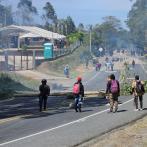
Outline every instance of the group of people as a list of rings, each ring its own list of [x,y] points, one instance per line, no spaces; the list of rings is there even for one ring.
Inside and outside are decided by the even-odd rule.
[[[117,112],[118,108],[118,98],[120,95],[120,85],[118,80],[116,80],[114,74],[109,75],[107,80],[108,80],[107,84],[106,93],[107,96],[106,97],[108,100],[110,104],[110,112]],[[135,111],[143,110],[143,96],[145,92],[144,86],[143,82],[139,79],[139,75],[136,75],[135,78],[132,83],[131,88],[132,86],[131,91],[132,96],[133,94],[134,99]],[[138,105],[138,98],[139,100],[140,104],[140,108]]]
[[[108,101],[110,105],[110,111],[108,112],[113,112],[113,113],[117,112],[118,108],[118,98],[120,95],[120,86],[119,81],[115,79],[115,75],[114,74],[110,74],[107,79],[106,92],[106,98]],[[134,97],[135,111],[143,110],[143,96],[145,92],[144,86],[142,81],[140,80],[138,75],[136,75],[135,78],[132,83],[132,89],[131,93],[133,96]],[[74,106],[75,112],[81,112],[81,106],[83,102],[84,94],[84,87],[82,83],[82,78],[80,77],[78,77],[76,82],[74,83],[73,88],[73,95],[75,100],[74,102]],[[39,93],[39,110],[42,111],[42,109],[47,110],[47,99],[50,94],[50,88],[47,84],[47,80],[45,79],[44,78],[41,82],[43,83],[39,86],[40,95]],[[140,104],[140,108],[138,105],[138,98],[139,100]]]

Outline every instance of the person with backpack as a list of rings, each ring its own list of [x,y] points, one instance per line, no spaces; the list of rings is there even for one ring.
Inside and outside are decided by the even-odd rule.
[[[118,108],[118,98],[120,95],[120,86],[119,81],[115,79],[115,75],[113,74],[111,74],[109,78],[110,78],[108,81],[106,90],[106,94],[110,96],[107,97],[109,97],[110,107],[110,112],[115,112],[113,113],[117,112]]]
[[[82,83],[82,78],[80,77],[78,77],[77,80],[76,84],[75,82],[73,88],[73,93],[75,100],[75,102],[74,107],[76,112],[78,112],[78,109],[80,113],[81,111],[81,104],[83,100],[84,94],[84,87]]]
[[[50,88],[47,84],[47,80],[46,79],[42,79],[41,83],[42,83],[39,87],[40,94],[39,95],[39,108],[41,109],[39,109],[41,113],[42,109],[44,103],[44,110],[47,110],[47,99],[50,94]]]
[[[136,75],[135,78],[135,79],[132,83],[132,93],[134,98],[135,110],[134,111],[144,110],[143,109],[143,96],[145,92],[144,86],[142,81],[140,81],[139,76],[140,75]],[[140,106],[140,110],[138,107],[138,100],[139,98]]]

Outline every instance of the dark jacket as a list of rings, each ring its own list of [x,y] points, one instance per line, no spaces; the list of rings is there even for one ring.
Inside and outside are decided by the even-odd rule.
[[[46,97],[50,95],[50,87],[47,85],[46,85],[43,84],[39,86],[39,90],[40,92],[39,96],[41,96]]]
[[[112,80],[108,81],[106,89],[106,94],[112,93],[111,92],[111,81]],[[120,93],[120,85],[117,79],[116,81],[118,85],[118,96]]]
[[[75,94],[76,97],[80,95],[83,97],[84,97],[84,87],[82,83],[81,82],[77,82],[74,84],[80,84],[80,90],[79,94]]]

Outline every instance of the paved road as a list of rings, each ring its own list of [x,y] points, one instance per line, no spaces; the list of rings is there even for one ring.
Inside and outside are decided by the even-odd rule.
[[[105,99],[100,99],[94,98],[91,100],[86,100],[84,106],[82,113],[76,113],[72,110],[70,110],[65,107],[41,113],[37,113],[37,109],[35,105],[34,111],[35,109],[36,111],[34,114],[29,116],[25,116],[20,119],[16,119],[0,124],[0,146],[10,147],[20,147],[18,146],[27,147],[29,146],[34,147],[48,146],[53,147],[64,147],[72,146],[99,135],[107,131],[124,124],[136,119],[146,114],[147,114],[147,95],[145,95],[144,102],[144,111],[134,112],[133,103],[130,97],[120,97],[120,105],[118,113],[112,114],[107,113],[108,109],[107,102]],[[106,80],[106,76],[111,73],[101,72],[97,73],[93,72],[93,76],[89,75],[84,79],[85,83],[89,83],[85,87],[86,89],[95,90],[98,88],[105,88],[105,84],[101,84]],[[32,110],[30,105],[28,108],[25,100],[22,105],[7,105],[10,106],[15,106],[17,112],[17,108],[24,109],[24,108]],[[37,103],[36,97],[35,99],[31,99],[32,103]],[[8,103],[3,101],[0,105],[5,105]],[[116,75],[119,76],[119,73],[115,72]],[[29,99],[27,102],[29,103]]]

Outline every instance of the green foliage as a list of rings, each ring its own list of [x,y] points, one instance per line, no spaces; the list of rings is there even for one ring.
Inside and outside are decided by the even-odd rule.
[[[12,85],[13,81],[7,74],[3,73],[1,73],[0,76],[0,95],[1,99],[7,98],[8,97],[12,97],[14,92],[8,85],[11,84],[12,86],[14,85]]]
[[[32,91],[33,88],[31,87],[32,85],[32,81],[30,79],[26,79],[22,77],[20,77],[17,75],[15,75],[11,73],[0,73],[0,99],[10,98],[13,97],[14,94],[17,93],[21,93],[25,91]],[[38,84],[36,84],[37,86],[37,91],[38,89]],[[28,88],[29,87],[31,88]]]
[[[134,43],[136,47],[143,50],[145,46],[145,30],[147,30],[147,2],[146,0],[136,0],[136,1],[133,5],[131,10],[130,11],[128,15],[128,19],[127,23],[130,29],[131,37],[132,42]]]
[[[147,80],[145,80],[144,83],[145,90],[147,93]]]
[[[54,8],[50,2],[46,2],[45,7],[44,5],[43,10],[45,11],[45,15],[44,13],[43,18],[46,22],[46,24],[49,24],[50,20],[51,21],[55,23],[57,19],[57,16]]]
[[[19,14],[20,14],[23,21],[23,24],[28,24],[33,21],[31,20],[33,19],[31,15],[35,14],[36,16],[37,12],[36,6],[35,8],[32,4],[32,1],[30,0],[20,0],[17,6],[17,7],[19,10]]]
[[[77,41],[77,40],[83,42],[84,34],[81,32],[75,32],[77,33],[73,33],[67,36],[68,41],[72,44],[73,43]]]
[[[113,50],[117,49],[116,48],[120,49],[121,48],[127,48],[129,46],[130,40],[128,33],[128,31],[122,28],[120,20],[113,16],[108,16],[103,18],[103,20],[104,20],[102,24],[98,25],[100,24],[95,25],[92,30],[92,47],[93,45],[96,51],[99,47],[100,47],[104,48],[107,53],[112,54]]]
[[[0,24],[5,25],[9,25],[13,23],[12,12],[11,8],[12,7],[8,6],[7,7],[0,4]]]
[[[66,35],[68,35],[72,33],[75,33],[76,29],[76,27],[74,23],[74,22],[70,16],[69,15],[66,19],[66,23],[67,33]]]
[[[131,85],[131,83],[123,83],[120,85],[121,89],[120,95],[130,95],[132,90]]]
[[[130,95],[132,90],[131,84],[131,80],[130,82],[122,83],[121,84],[121,95]],[[145,92],[147,92],[147,80],[145,80],[144,83]]]

